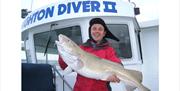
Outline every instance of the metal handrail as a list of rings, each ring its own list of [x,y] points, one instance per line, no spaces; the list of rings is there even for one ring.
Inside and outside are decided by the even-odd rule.
[[[58,77],[59,75],[62,80],[63,80],[63,84],[65,83],[68,87],[69,89],[70,87],[71,91],[73,91],[73,89],[70,85],[64,78],[60,73],[55,66],[52,66],[54,70],[58,75]],[[64,88],[64,84],[63,86],[63,88]],[[64,89],[63,90],[64,91]]]

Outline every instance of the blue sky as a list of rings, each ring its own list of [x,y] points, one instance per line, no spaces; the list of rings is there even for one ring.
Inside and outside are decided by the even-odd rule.
[[[153,20],[159,19],[159,11],[158,13],[159,8],[158,5],[159,1],[157,0],[130,0],[130,1],[135,3],[138,8],[139,6],[140,10],[140,15],[137,15],[137,19],[139,22]],[[39,8],[48,4],[60,1],[61,0],[21,0],[21,8],[25,8],[29,10],[33,10]],[[128,0],[123,0],[126,1]]]

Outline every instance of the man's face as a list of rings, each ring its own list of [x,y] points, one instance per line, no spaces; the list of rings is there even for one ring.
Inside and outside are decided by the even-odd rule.
[[[93,24],[91,28],[91,35],[94,40],[98,42],[100,42],[102,40],[106,33],[103,26],[100,24]]]

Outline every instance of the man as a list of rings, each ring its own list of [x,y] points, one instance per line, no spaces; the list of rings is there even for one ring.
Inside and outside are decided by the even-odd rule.
[[[120,40],[117,38],[110,32],[105,23],[101,18],[94,18],[90,20],[89,25],[89,39],[83,44],[80,47],[84,50],[97,56],[102,58],[107,59],[114,62],[119,63],[121,64],[121,60],[117,57],[114,49],[110,46],[108,42],[105,38],[110,38],[115,40],[118,41]],[[87,78],[78,74],[77,75],[76,81],[74,86],[73,91],[111,91],[111,89],[109,83],[110,82],[120,82],[120,79],[118,78],[114,75],[109,76],[107,80],[107,81],[98,80],[89,78]],[[64,61],[63,61],[61,57],[59,57],[59,63],[61,67],[61,68],[65,69],[67,66]]]

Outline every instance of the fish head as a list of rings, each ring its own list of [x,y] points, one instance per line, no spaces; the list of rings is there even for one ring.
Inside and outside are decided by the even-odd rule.
[[[72,64],[76,63],[79,59],[80,54],[78,50],[79,49],[80,49],[78,45],[75,43],[69,38],[64,35],[61,34],[58,36],[59,40],[60,41],[55,41],[57,45],[58,51],[62,58],[63,58],[64,62],[68,64]]]
[[[70,56],[77,56],[78,55],[78,51],[77,51],[79,48],[79,46],[71,40],[71,39],[64,35],[60,34],[58,37],[59,39],[58,43],[56,43],[58,47],[59,45],[60,52],[65,52],[65,53],[70,55],[68,56],[72,55]]]

